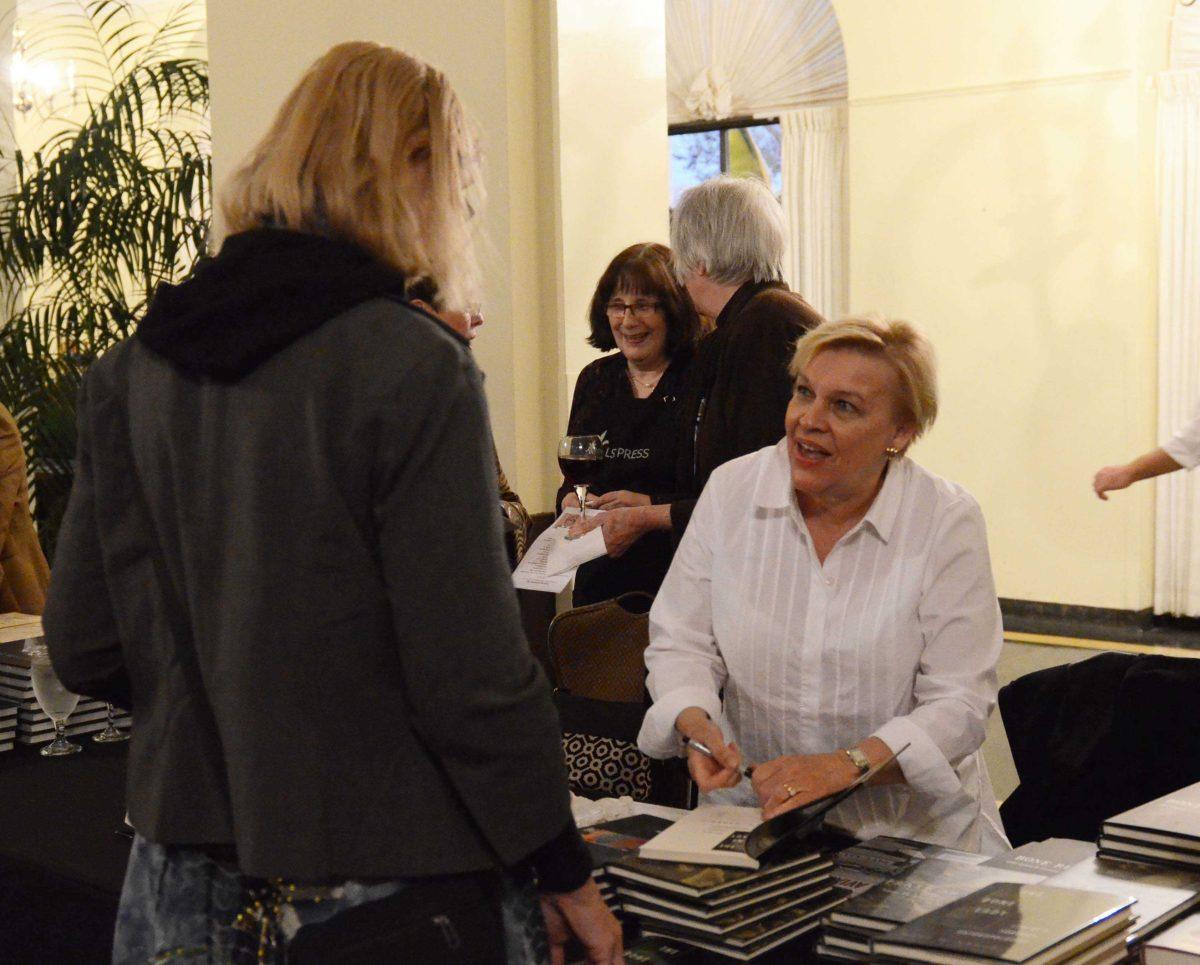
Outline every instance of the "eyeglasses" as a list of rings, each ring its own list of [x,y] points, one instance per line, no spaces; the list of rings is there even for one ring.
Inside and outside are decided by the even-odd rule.
[[[611,301],[606,307],[606,313],[610,319],[621,319],[628,310],[635,318],[644,319],[649,317],[660,308],[661,302],[650,300],[640,300],[634,303],[626,303],[619,301]]]

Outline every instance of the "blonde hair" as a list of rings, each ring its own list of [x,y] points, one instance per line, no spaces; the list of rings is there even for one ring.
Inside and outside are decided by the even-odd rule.
[[[914,440],[926,432],[935,421],[938,407],[935,358],[931,343],[916,327],[905,321],[873,316],[861,316],[823,323],[806,333],[798,342],[788,370],[793,380],[797,379],[816,355],[825,350],[837,348],[849,349],[882,358],[892,366],[899,378],[900,389],[896,404],[902,419],[914,428]]]
[[[348,42],[333,47],[311,66],[283,103],[266,134],[234,174],[222,200],[223,212],[231,233],[271,225],[337,238],[358,246],[405,275],[410,283],[424,281],[436,286],[438,307],[461,309],[477,301],[478,273],[471,228],[475,210],[465,197],[468,190],[482,196],[477,138],[457,97],[442,72],[398,50],[370,42]],[[428,183],[413,158],[428,138]]]
[[[675,270],[681,284],[690,272],[703,268],[711,279],[719,284],[738,285],[747,282],[777,281],[781,279],[786,235],[786,224],[781,206],[765,183],[756,178],[721,175],[682,192],[674,210],[671,228],[671,245]]]

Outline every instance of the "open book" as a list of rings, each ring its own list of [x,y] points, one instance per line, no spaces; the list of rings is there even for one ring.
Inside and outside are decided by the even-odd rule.
[[[795,847],[803,847],[803,839],[819,827],[826,813],[844,801],[888,765],[910,745],[906,745],[861,775],[845,789],[762,822],[760,808],[723,805],[703,806],[687,814],[640,847],[639,857],[650,860],[673,861],[751,869],[757,869],[765,858],[788,853]]]

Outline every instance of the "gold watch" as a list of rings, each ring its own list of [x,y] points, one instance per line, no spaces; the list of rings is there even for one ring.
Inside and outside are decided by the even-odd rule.
[[[857,769],[860,776],[870,770],[871,766],[870,762],[866,755],[859,749],[855,747],[853,747],[842,750]]]

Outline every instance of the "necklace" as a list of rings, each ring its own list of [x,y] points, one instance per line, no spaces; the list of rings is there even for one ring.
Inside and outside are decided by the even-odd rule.
[[[665,368],[659,371],[652,380],[646,380],[640,379],[633,374],[633,370],[627,366],[627,374],[631,382],[644,389],[653,392],[665,371]]]

